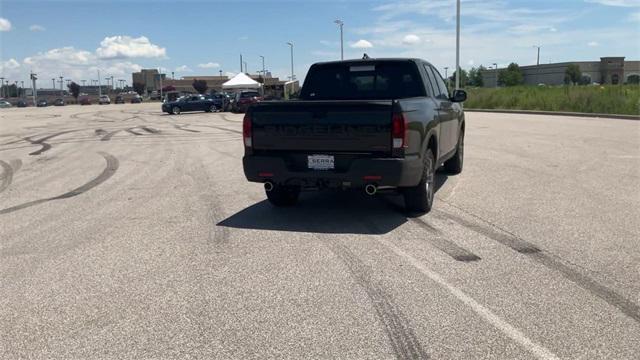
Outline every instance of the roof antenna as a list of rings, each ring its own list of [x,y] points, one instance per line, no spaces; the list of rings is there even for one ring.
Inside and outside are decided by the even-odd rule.
[[[365,60],[370,59],[370,58],[365,52],[362,58],[363,59]]]

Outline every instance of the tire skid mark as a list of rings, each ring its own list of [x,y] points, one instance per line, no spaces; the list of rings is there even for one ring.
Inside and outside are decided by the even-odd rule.
[[[117,130],[106,133],[100,140],[103,141],[109,141],[114,135],[123,130],[119,129],[121,130]]]
[[[393,297],[385,291],[381,285],[372,279],[366,265],[354,254],[345,246],[336,241],[330,241],[328,246],[330,250],[346,267],[357,284],[363,289],[370,300],[372,305],[395,354],[397,359],[428,359],[429,357],[425,351],[412,328],[408,318],[395,303]]]
[[[518,252],[554,271],[558,272],[564,277],[571,282],[595,296],[603,300],[637,322],[640,322],[640,306],[602,284],[580,271],[569,265],[559,257],[538,248],[534,245],[506,231],[477,216],[460,209],[462,211],[484,222],[486,225],[477,224],[450,213],[439,210],[435,212],[436,216],[445,219],[451,220],[475,232],[485,236]]]
[[[235,133],[242,134],[242,131],[233,129],[230,129],[222,127],[211,125],[192,124],[191,125],[191,126],[202,127],[207,127],[222,130]]]
[[[35,151],[31,153],[28,154],[31,155],[38,155],[51,149],[51,145],[45,142],[45,141],[64,134],[76,131],[80,131],[78,130],[67,130],[65,131],[64,131],[45,136],[37,140],[32,140],[31,137],[25,137],[24,140],[34,145],[40,145],[41,147],[40,149]]]
[[[138,128],[136,127],[131,127],[133,128],[128,128],[124,130],[131,134],[138,136],[142,135],[144,134],[135,131],[134,129]]]
[[[11,183],[12,181],[14,171],[12,166],[8,163],[4,161],[0,160],[0,167],[2,168],[2,172],[0,174],[0,192],[4,191]]]
[[[425,240],[457,261],[466,262],[478,261],[482,259],[473,253],[458,245],[456,243],[445,238],[441,231],[440,231],[422,219],[414,218],[409,218],[410,221],[415,224],[433,234],[433,236],[424,237]]]
[[[103,156],[106,162],[106,166],[102,172],[95,178],[81,186],[63,194],[54,197],[36,200],[11,207],[0,210],[0,215],[9,213],[40,204],[51,201],[71,198],[86,192],[101,184],[113,176],[119,167],[119,161],[113,156],[103,152],[98,153]]]
[[[190,129],[184,128],[189,125],[184,125],[172,124],[174,128],[184,131],[191,132],[199,133],[201,131]]]
[[[141,129],[151,134],[156,134],[160,133],[160,130],[153,128],[145,126],[142,126]]]

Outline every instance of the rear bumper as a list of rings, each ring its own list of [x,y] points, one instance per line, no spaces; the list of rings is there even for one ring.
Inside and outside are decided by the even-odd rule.
[[[293,171],[288,169],[283,159],[275,156],[256,156],[250,155],[243,157],[243,164],[245,175],[248,181],[262,183],[269,181],[278,184],[317,187],[362,187],[368,184],[375,184],[379,186],[404,187],[415,186],[419,183],[423,169],[422,160],[417,156],[408,156],[404,158],[376,158],[354,159],[347,171],[317,170]]]

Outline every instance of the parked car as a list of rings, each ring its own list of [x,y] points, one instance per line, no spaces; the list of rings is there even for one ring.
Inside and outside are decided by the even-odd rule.
[[[232,103],[231,108],[232,112],[239,113],[244,113],[250,105],[255,104],[261,101],[262,99],[257,91],[242,91],[237,93],[236,93],[235,97]]]
[[[172,102],[164,102],[162,105],[162,111],[171,114],[179,115],[181,112],[194,111],[201,111],[210,112],[217,111],[218,108],[213,100],[202,95],[191,95],[189,96],[184,96]]]
[[[23,107],[27,107],[28,105],[27,101],[23,99],[19,100],[16,104],[16,106],[21,108]]]
[[[111,102],[110,97],[106,95],[101,95],[98,101],[99,105],[108,104],[112,103]]]
[[[466,100],[466,92],[456,89],[451,97],[441,76],[430,63],[419,59],[363,59],[313,64],[309,70],[300,94],[300,100],[264,102],[250,106],[243,120],[243,135],[245,151],[243,166],[246,178],[252,182],[263,183],[270,202],[277,206],[295,205],[301,190],[324,188],[360,188],[370,195],[376,194],[379,189],[398,192],[404,196],[405,206],[410,212],[429,212],[432,206],[435,190],[435,171],[442,163],[449,173],[459,174],[463,167],[465,118],[461,103]]]
[[[65,104],[65,103],[64,99],[60,98],[56,99],[55,98],[54,104],[53,102],[54,106],[64,106]]]
[[[37,107],[47,107],[49,105],[47,100],[45,99],[41,99],[37,101]]]
[[[122,95],[117,95],[115,99],[115,104],[123,104],[125,103],[124,98]]]
[[[142,101],[142,97],[138,96],[134,96],[136,97],[132,97],[130,101],[131,104],[137,103],[141,103]]]
[[[12,104],[9,102],[5,100],[0,100],[0,108],[8,108],[12,107]]]
[[[78,101],[80,105],[91,105],[91,101],[89,97],[87,96],[83,96],[79,98]]]
[[[206,97],[212,100],[216,106],[216,108],[220,111],[228,111],[230,106],[230,99],[228,95],[220,93],[214,93],[216,94],[211,94],[207,96]]]

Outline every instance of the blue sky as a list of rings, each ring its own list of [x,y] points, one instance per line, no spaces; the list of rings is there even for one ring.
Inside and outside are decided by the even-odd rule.
[[[132,71],[142,68],[163,68],[176,73],[176,77],[238,72],[241,52],[252,74],[261,67],[260,54],[265,56],[267,69],[283,78],[289,75],[289,50],[286,41],[295,43],[295,73],[301,79],[313,62],[339,59],[339,32],[334,20],[339,18],[345,22],[345,58],[359,58],[364,51],[372,57],[420,57],[428,60],[441,69],[455,67],[455,0],[389,1],[168,1],[164,0],[144,1],[62,1],[0,0],[0,73],[10,80],[27,80],[30,69],[38,73],[41,80],[61,76],[76,80],[96,78],[97,68],[105,77],[110,75],[130,81]],[[582,61],[597,60],[601,56],[625,56],[629,59],[640,60],[640,0],[462,0],[461,67],[496,64],[503,66],[513,61],[525,66],[536,62],[536,45],[542,46],[540,62]]]

